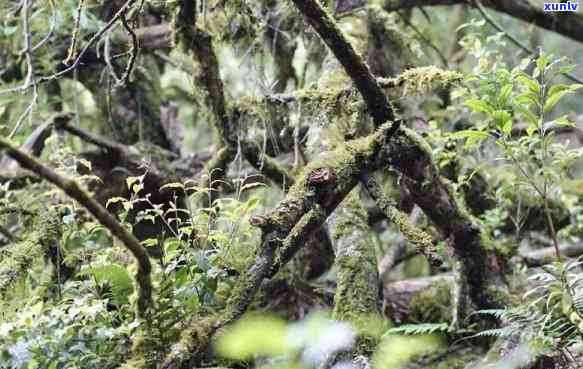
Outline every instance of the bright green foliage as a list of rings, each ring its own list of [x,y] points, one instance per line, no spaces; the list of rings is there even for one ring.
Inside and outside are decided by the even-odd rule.
[[[128,273],[127,269],[118,264],[109,264],[109,265],[89,267],[85,272],[93,276],[97,285],[103,286],[104,285],[108,285],[111,289],[111,293],[112,299],[115,303],[120,304],[129,303],[128,296],[133,293],[133,288],[132,279]]]
[[[286,346],[286,323],[280,318],[272,316],[248,316],[237,322],[224,333],[220,337],[217,342],[218,353],[222,356],[233,359],[244,360],[250,359],[255,355],[268,355],[275,356],[284,354],[289,350]]]

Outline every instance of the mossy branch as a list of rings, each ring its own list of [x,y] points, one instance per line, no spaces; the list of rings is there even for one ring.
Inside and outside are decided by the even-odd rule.
[[[396,115],[388,99],[367,65],[362,58],[348,41],[332,17],[322,6],[317,0],[292,0],[295,5],[306,18],[308,22],[316,31],[340,62],[360,93],[361,93],[377,127],[387,122],[394,122],[391,134],[398,129],[400,122],[396,120]]]
[[[0,149],[4,151],[24,168],[32,172],[63,190],[68,196],[74,199],[90,212],[94,217],[116,237],[120,240],[125,247],[130,251],[135,258],[138,264],[138,270],[136,275],[136,279],[138,287],[138,315],[143,318],[147,316],[149,308],[152,306],[152,287],[150,275],[152,267],[145,249],[133,235],[125,228],[102,206],[85,191],[79,185],[76,181],[64,177],[58,174],[53,170],[36,159],[16,148],[10,142],[3,138],[0,138]]]
[[[181,341],[174,347],[163,366],[164,369],[188,368],[195,366],[204,358],[199,355],[206,353],[213,334],[222,327],[241,316],[247,310],[264,279],[271,277],[295,255],[311,234],[320,227],[325,220],[356,185],[364,168],[380,168],[383,160],[378,160],[381,147],[386,143],[391,127],[389,123],[370,136],[348,142],[336,150],[324,153],[316,160],[306,166],[285,198],[274,209],[264,216],[255,216],[250,219],[252,224],[262,229],[262,242],[258,248],[255,260],[247,269],[246,273],[240,277],[230,296],[225,312],[215,320],[205,335],[200,334],[200,319],[194,318],[184,332]]]
[[[505,298],[500,294],[496,294],[500,274],[497,266],[488,255],[486,248],[487,236],[476,221],[458,203],[451,187],[440,175],[432,159],[431,149],[422,138],[409,129],[402,129],[402,134],[397,135],[389,144],[384,147],[388,150],[382,155],[387,157],[388,163],[400,176],[401,182],[406,186],[415,202],[442,233],[453,250],[455,256],[461,263],[460,267],[468,284],[470,297],[475,305],[480,309],[499,308],[505,304]]]
[[[200,65],[201,70],[200,79],[208,97],[207,101],[215,118],[215,127],[220,139],[220,147],[226,147],[225,151],[219,152],[206,168],[209,173],[219,169],[219,175],[216,182],[209,182],[211,190],[216,190],[216,186],[226,173],[229,164],[235,157],[240,146],[243,155],[250,164],[279,186],[286,190],[293,184],[293,177],[280,165],[272,158],[262,153],[260,147],[254,142],[240,138],[235,129],[234,123],[238,115],[236,111],[229,113],[225,99],[223,82],[220,77],[218,59],[213,47],[212,36],[206,31],[196,28],[192,25],[183,26],[187,48],[192,49],[195,61]],[[191,2],[185,1],[184,7]]]
[[[415,247],[416,251],[425,256],[432,265],[439,266],[443,264],[443,261],[437,253],[431,236],[410,222],[406,214],[398,209],[395,202],[385,194],[383,192],[381,187],[374,177],[374,176],[365,172],[362,176],[362,182],[370,196],[373,198],[378,208],[382,211],[389,221],[396,225],[405,238]]]

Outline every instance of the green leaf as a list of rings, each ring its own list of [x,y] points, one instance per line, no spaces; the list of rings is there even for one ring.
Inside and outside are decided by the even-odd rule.
[[[127,201],[128,200],[122,197],[111,197],[106,203],[106,208],[108,208],[110,204],[122,203]]]
[[[139,182],[140,182],[140,177],[131,176],[126,178],[126,182],[128,189],[131,189],[133,184]]]
[[[18,29],[18,27],[14,26],[4,26],[3,29],[4,36],[9,36],[15,33]]]
[[[540,92],[540,87],[539,83],[535,80],[534,80],[523,74],[516,77],[517,81],[528,88],[530,91],[538,95]]]
[[[447,332],[450,326],[446,323],[425,323],[421,324],[407,324],[403,325],[390,329],[384,334],[388,335],[395,334],[416,335],[425,334],[429,334],[437,332]]]
[[[558,93],[565,90],[569,90],[569,85],[563,84],[558,84],[551,86],[546,97],[549,98]]]
[[[539,119],[528,109],[522,106],[518,106],[514,109],[518,112],[524,117],[531,126],[536,127],[538,128],[539,124]]]
[[[557,72],[559,74],[567,74],[572,72],[575,70],[575,66],[573,65],[567,65],[569,66],[565,66],[558,69]]]
[[[559,91],[557,92],[546,100],[543,111],[545,114],[551,111],[562,98],[566,95],[572,93],[572,91],[570,90],[562,90],[564,91]]]
[[[287,332],[286,324],[284,320],[275,316],[249,316],[240,320],[220,335],[216,343],[217,351],[223,357],[239,360],[245,360],[250,359],[255,355],[269,355],[273,356],[285,354],[287,350],[286,340]]]
[[[494,110],[494,109],[491,105],[486,102],[482,100],[476,99],[470,99],[465,102],[465,105],[469,107],[471,109],[476,112],[480,112],[485,113],[489,115],[491,115]]]
[[[148,238],[150,239],[146,239],[142,241],[141,240],[141,244],[146,247],[153,247],[158,245],[158,240],[153,238]]]
[[[515,105],[529,105],[538,106],[538,102],[539,98],[538,95],[535,94],[531,92],[524,92],[513,99],[514,106]]]
[[[454,133],[450,135],[451,138],[458,139],[470,138],[479,139],[483,139],[488,138],[491,136],[487,133],[482,131],[472,130],[463,130]]]
[[[165,189],[179,189],[184,190],[185,188],[183,184],[178,182],[172,182],[174,183],[170,183],[163,185],[160,189],[160,190]]]
[[[491,136],[487,133],[482,131],[472,130],[464,130],[453,133],[450,137],[454,139],[467,139],[465,146],[466,148],[470,148],[476,145],[485,139],[489,138]]]
[[[503,106],[505,106],[508,102],[513,90],[513,85],[509,83],[507,84],[506,84],[501,88],[500,93],[498,99],[499,99],[499,103]]]
[[[128,297],[133,291],[132,279],[126,269],[122,266],[118,264],[112,264],[110,265],[106,265],[89,268],[85,273],[93,275],[97,283],[100,284],[106,283],[110,286],[113,298],[117,303],[122,304],[128,303]]]
[[[567,118],[566,116],[563,116],[553,120],[553,123],[560,126],[575,126],[575,123]]]
[[[540,74],[541,73],[542,73],[548,64],[549,62],[549,58],[544,53],[540,55],[536,61],[536,66]]]
[[[495,110],[492,115],[494,119],[495,122],[495,126],[500,129],[506,133],[510,133],[511,132],[506,132],[507,126],[512,126],[512,118],[510,114],[506,111],[502,110]]]

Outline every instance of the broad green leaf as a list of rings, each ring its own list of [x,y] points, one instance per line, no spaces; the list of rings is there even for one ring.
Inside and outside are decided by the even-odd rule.
[[[502,110],[497,110],[493,112],[492,116],[494,119],[496,127],[500,129],[506,133],[510,133],[505,131],[505,127],[509,126],[508,125],[512,126],[512,118],[510,114],[506,111]]]
[[[562,98],[566,95],[572,93],[572,91],[570,90],[564,90],[562,91],[557,92],[552,96],[551,96],[546,100],[543,111],[545,114],[551,111]]]
[[[158,245],[158,240],[156,239],[151,238],[141,241],[141,244],[146,247],[153,247]]]
[[[539,119],[528,109],[522,106],[518,106],[514,109],[518,112],[526,119],[530,126],[537,127],[539,126]]]
[[[122,197],[111,197],[106,203],[106,208],[108,208],[110,204],[122,203],[127,201],[128,200]]]
[[[536,94],[540,94],[540,86],[538,82],[534,80],[523,74],[516,77],[517,81],[524,85],[525,86],[532,92]]]
[[[462,131],[456,132],[449,137],[456,139],[467,139],[464,146],[467,148],[470,148],[475,146],[485,139],[490,138],[490,136],[487,132],[472,130],[466,130]]]
[[[487,133],[482,131],[472,130],[462,130],[464,131],[459,131],[454,133],[450,135],[451,138],[458,139],[470,138],[481,139],[489,138],[491,136]]]
[[[575,124],[573,121],[569,120],[566,116],[562,116],[562,117],[555,119],[553,121],[554,124],[562,126],[574,126]]]
[[[100,284],[107,283],[111,289],[113,299],[120,304],[128,303],[128,297],[133,291],[132,279],[126,269],[122,266],[118,264],[112,264],[108,265],[98,266],[89,268],[86,273],[93,275],[97,283]]]
[[[536,61],[536,65],[539,72],[540,73],[542,73],[548,64],[549,63],[549,59],[548,56],[543,53],[543,54],[540,55]]]
[[[465,102],[465,105],[469,107],[471,109],[476,112],[480,112],[485,113],[489,115],[491,115],[494,110],[494,109],[491,105],[486,102],[482,100],[476,99],[470,99]]]
[[[575,70],[575,66],[573,65],[567,65],[569,66],[565,66],[558,69],[557,72],[559,74],[567,74],[572,72]]]
[[[547,98],[551,98],[554,95],[560,92],[565,90],[569,90],[569,85],[563,84],[558,84],[551,86],[548,92],[547,97]]]
[[[538,106],[539,96],[531,92],[524,92],[513,99],[514,106],[515,105],[529,105]]]
[[[160,189],[160,190],[165,189],[179,189],[184,190],[185,188],[183,184],[178,182],[172,182],[174,183],[170,183],[163,185]]]
[[[126,182],[128,189],[131,189],[133,184],[139,182],[140,182],[140,177],[131,176],[126,178]]]

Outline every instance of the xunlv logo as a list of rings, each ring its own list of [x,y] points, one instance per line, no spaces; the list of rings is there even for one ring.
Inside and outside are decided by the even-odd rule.
[[[552,12],[577,11],[579,7],[579,2],[574,2],[568,1],[564,3],[544,3],[544,11],[547,12]]]

